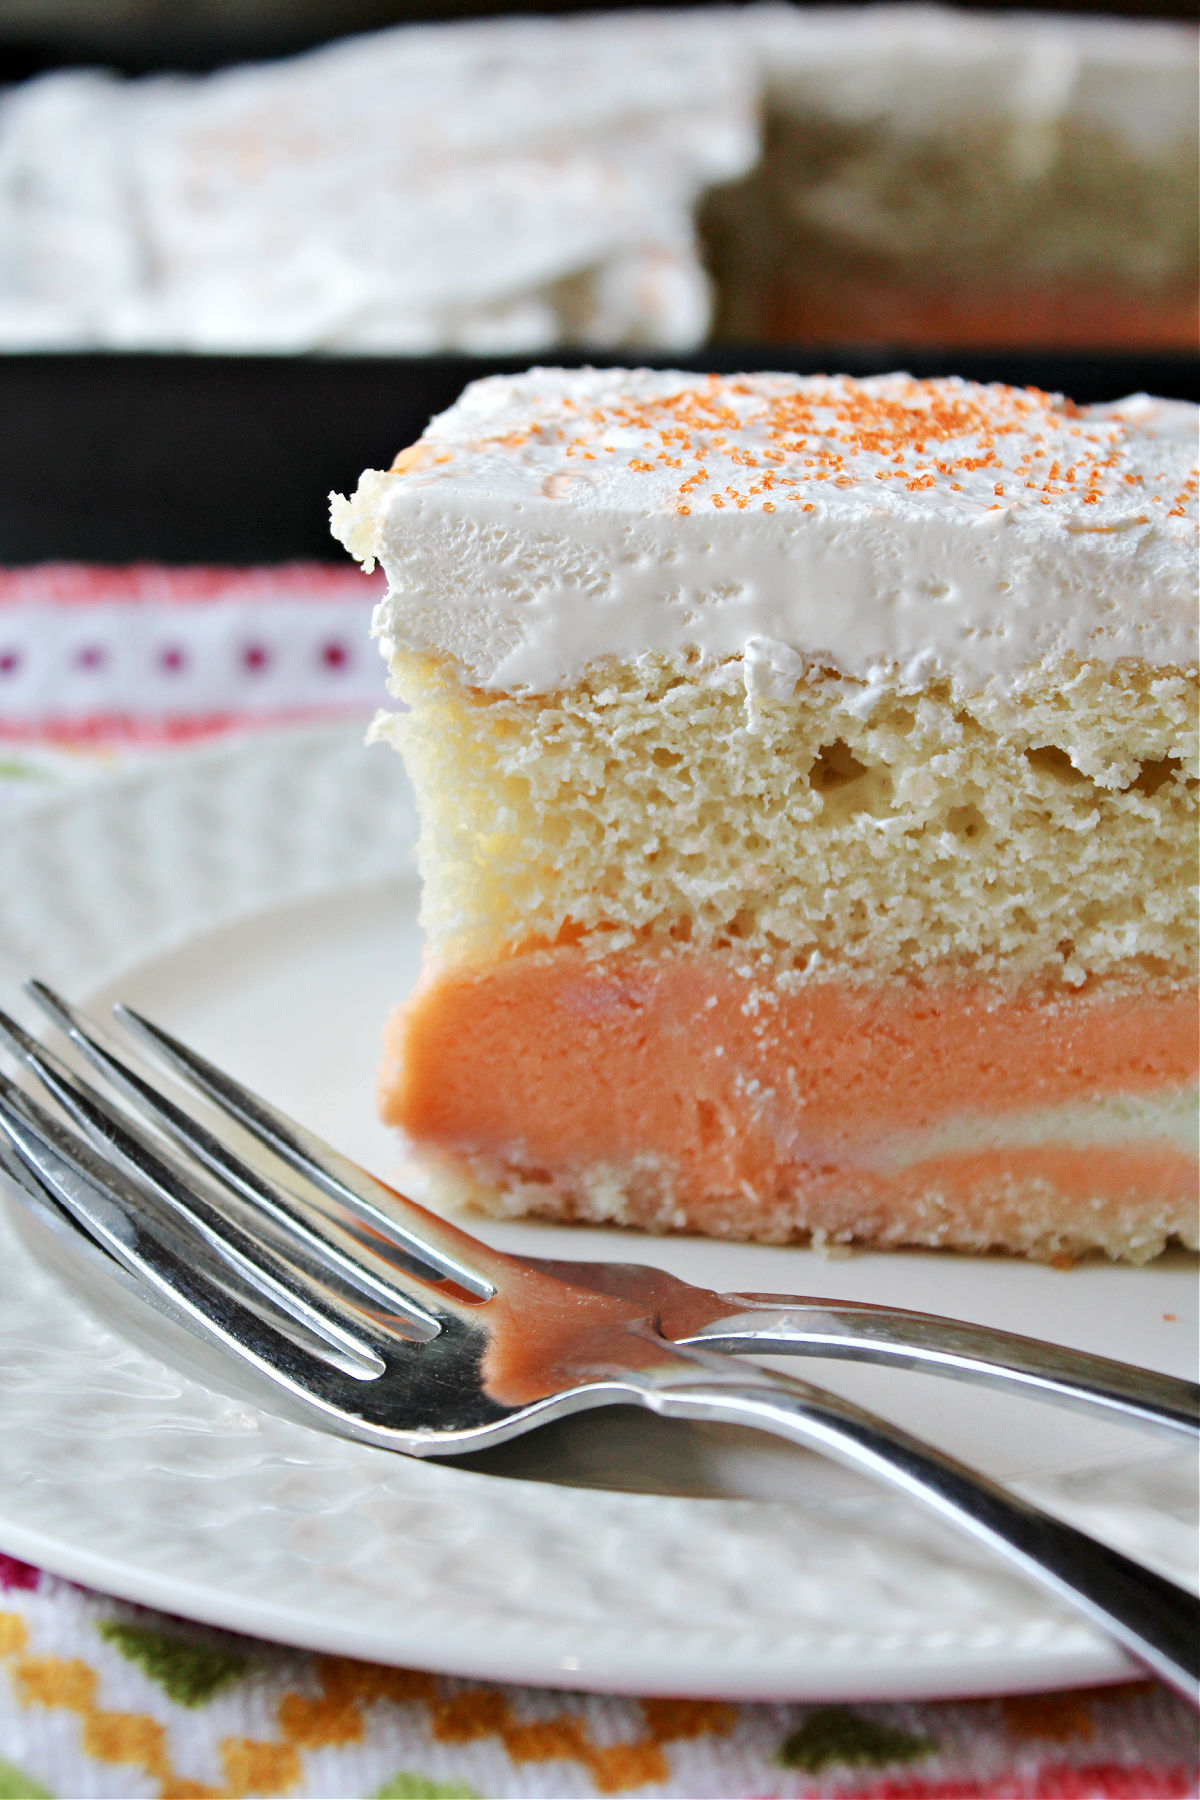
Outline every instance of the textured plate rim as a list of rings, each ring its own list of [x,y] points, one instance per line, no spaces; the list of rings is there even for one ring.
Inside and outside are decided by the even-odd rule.
[[[951,1698],[1132,1679],[1137,1673],[1122,1655],[1082,1625],[1049,1609],[1039,1620],[967,1634],[947,1632],[854,1648],[793,1676],[769,1652],[716,1655],[706,1642],[659,1644],[633,1620],[623,1642],[597,1645],[581,1626],[576,1641],[541,1620],[488,1618],[487,1642],[481,1643],[480,1612],[425,1615],[416,1629],[379,1632],[362,1623],[227,1587],[220,1591],[87,1544],[83,1516],[64,1534],[12,1516],[0,1490],[0,1542],[7,1551],[60,1575],[127,1599],[232,1630],[309,1648],[493,1679],[608,1691],[699,1695],[754,1700]],[[17,919],[0,951],[0,996],[10,1005],[13,979],[33,967],[70,987],[93,989],[222,925],[342,886],[359,886],[412,869],[412,847],[370,840],[370,816],[395,799],[394,759],[362,758],[361,727],[341,725],[287,729],[183,752],[48,799],[17,818],[0,846],[0,896],[21,893],[20,876],[70,881],[73,865],[64,852],[78,832],[111,844],[114,869],[142,878],[164,847],[145,832],[166,809],[187,816],[187,802],[221,787],[243,793],[252,814],[257,793],[277,797],[280,780],[299,766],[339,778],[349,766],[369,768],[360,802],[367,831],[351,875],[337,845],[315,856],[302,831],[293,833],[269,867],[240,866],[182,908],[168,887],[150,905],[135,879],[124,919],[110,919],[109,939],[98,949],[80,944],[65,909]],[[590,1493],[506,1480],[506,1489],[521,1487],[534,1514],[554,1512],[553,1497],[569,1492],[575,1505],[587,1507]],[[417,1466],[455,1483],[458,1496],[492,1478],[446,1464]],[[660,1504],[648,1495],[607,1495],[636,1530],[636,1510]],[[216,810],[204,815],[204,830],[228,831],[235,821]]]

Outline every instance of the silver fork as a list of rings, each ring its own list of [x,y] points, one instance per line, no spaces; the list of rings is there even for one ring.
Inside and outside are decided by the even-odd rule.
[[[667,1418],[717,1420],[758,1427],[836,1457],[921,1501],[1003,1554],[1103,1627],[1141,1661],[1194,1700],[1200,1605],[1184,1589],[1031,1505],[850,1401],[790,1377],[743,1371],[701,1343],[675,1343],[660,1332],[655,1303],[629,1294],[582,1285],[533,1262],[506,1256],[384,1188],[310,1133],[137,1015],[118,1008],[118,1017],[217,1108],[302,1181],[297,1190],[154,1087],[48,988],[30,990],[122,1097],[117,1105],[6,1018],[0,1027],[56,1108],[0,1076],[0,1117],[5,1169],[24,1198],[115,1260],[137,1290],[262,1375],[318,1426],[383,1447],[420,1455],[454,1455],[511,1437],[553,1418],[605,1404],[639,1404]]]
[[[736,1355],[811,1356],[891,1365],[1024,1394],[1081,1412],[1154,1429],[1173,1439],[1200,1437],[1200,1386],[1187,1380],[1014,1333],[934,1314],[866,1302],[768,1293],[719,1293],[689,1284],[669,1272],[645,1265],[526,1257],[526,1262],[571,1282],[636,1301],[653,1310],[662,1335],[674,1341]]]
[[[431,1248],[440,1246],[439,1272],[470,1282],[471,1269],[496,1283],[517,1264],[637,1305],[653,1315],[663,1338],[730,1354],[815,1356],[888,1364],[996,1387],[1177,1436],[1200,1437],[1200,1386],[1183,1379],[1017,1334],[933,1314],[857,1301],[763,1293],[715,1293],[649,1265],[524,1257],[496,1251],[370,1175],[246,1089],[169,1034],[124,1007],[117,1013],[169,1067],[256,1136],[274,1154],[317,1188],[307,1201],[336,1221],[348,1203],[368,1222],[388,1232],[408,1220],[407,1247],[427,1267]],[[33,981],[28,990],[45,1013],[109,1078],[130,1083],[82,1017],[43,984]],[[41,1048],[0,1015],[0,1032],[27,1061]],[[151,1113],[163,1098],[142,1086],[134,1095]],[[192,1120],[175,1119],[176,1133],[192,1130]]]

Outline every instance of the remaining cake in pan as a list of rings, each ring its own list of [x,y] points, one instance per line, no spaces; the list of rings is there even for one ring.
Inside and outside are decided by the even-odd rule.
[[[959,11],[925,4],[866,7],[764,7],[743,15],[763,57],[765,134],[762,156],[752,173],[710,196],[700,213],[719,292],[717,336],[748,341],[1055,345],[1195,348],[1197,336],[1197,37],[1192,27],[1149,20]]]
[[[389,1028],[381,1102],[457,1192],[488,1210],[762,1238],[1150,1257],[1174,1237],[1196,1242],[1196,408],[1143,396],[1089,410],[1037,391],[940,381],[539,370],[475,383],[387,473],[367,472],[351,502],[334,497],[334,530],[358,558],[383,562],[391,585],[376,622],[405,713],[376,724],[404,752],[420,807],[427,970]]]

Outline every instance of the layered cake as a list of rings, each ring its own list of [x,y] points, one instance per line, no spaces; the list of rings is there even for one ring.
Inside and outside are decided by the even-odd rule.
[[[381,1108],[422,1151],[442,1190],[491,1211],[753,1238],[1149,1259],[1173,1239],[1196,1244],[1197,408],[1142,396],[1087,410],[1039,391],[938,380],[539,369],[474,383],[387,472],[366,472],[352,500],[333,497],[334,532],[363,563],[382,562],[390,584],[375,623],[403,710],[374,726],[404,754],[418,797],[426,963],[421,984],[388,1026]]]

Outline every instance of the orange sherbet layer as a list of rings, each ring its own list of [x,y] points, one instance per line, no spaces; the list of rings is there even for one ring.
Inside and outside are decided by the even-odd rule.
[[[975,347],[1045,343],[1064,348],[1192,349],[1199,327],[1195,290],[1190,285],[1160,293],[1134,293],[1115,285],[1068,283],[1042,287],[1017,281],[984,283],[942,282],[926,288],[875,272],[868,278],[836,277],[811,290],[778,293],[767,309],[766,333],[774,342],[845,341],[848,336],[911,343],[950,343]]]
[[[913,1206],[922,1190],[977,1196],[1034,1185],[1081,1205],[1107,1193],[1122,1205],[1142,1192],[1181,1206],[1196,1189],[1195,1159],[1164,1143],[1041,1144],[1010,1149],[913,1145],[912,1136],[967,1115],[992,1118],[1116,1096],[1172,1094],[1196,1078],[1196,992],[1188,982],[1096,983],[1083,990],[1013,992],[977,979],[924,983],[836,978],[791,985],[736,970],[726,956],[687,952],[590,958],[574,946],[521,953],[486,967],[430,972],[390,1026],[382,1083],[383,1115],[419,1143],[544,1180],[594,1164],[622,1166],[648,1157],[670,1172],[673,1194],[697,1222],[715,1196],[774,1197],[798,1191],[850,1198],[849,1174],[858,1204]]]

